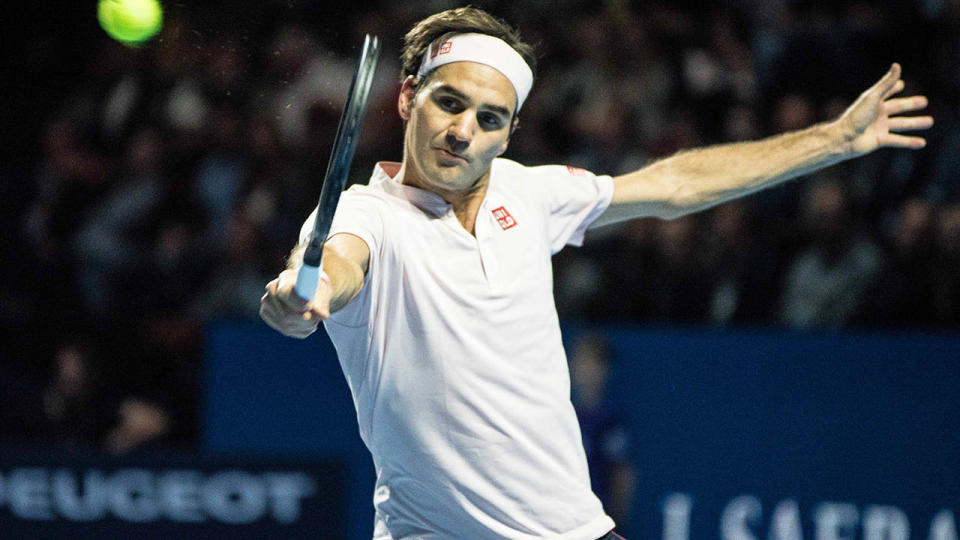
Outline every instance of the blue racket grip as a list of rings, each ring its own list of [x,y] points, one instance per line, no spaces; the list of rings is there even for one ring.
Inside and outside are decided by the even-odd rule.
[[[312,266],[307,264],[302,264],[298,272],[295,288],[296,293],[303,299],[308,301],[312,300],[316,292],[320,277],[320,268],[316,266]]]

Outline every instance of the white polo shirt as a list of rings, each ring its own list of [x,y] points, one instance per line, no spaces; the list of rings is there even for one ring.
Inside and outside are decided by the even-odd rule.
[[[450,206],[440,196],[393,181],[400,164],[378,164],[368,186],[354,186],[343,194],[329,235],[348,232],[364,240],[370,249],[369,266],[361,293],[325,323],[352,393],[362,438],[372,454],[377,474],[375,496],[376,538],[473,539],[597,539],[615,526],[592,491],[579,426],[571,403],[568,369],[553,297],[551,255],[567,244],[580,245],[587,226],[608,207],[613,193],[612,178],[562,166],[526,167],[502,158],[492,163],[489,189],[478,214],[474,236],[463,229]],[[302,238],[312,229],[313,215],[303,227]]]

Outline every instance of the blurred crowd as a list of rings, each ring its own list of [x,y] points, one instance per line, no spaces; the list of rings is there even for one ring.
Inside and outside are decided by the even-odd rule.
[[[278,274],[317,195],[363,33],[378,33],[385,45],[351,181],[364,183],[375,161],[401,159],[402,127],[395,108],[401,35],[417,19],[455,4],[441,0],[394,2],[368,0],[336,8],[304,0],[168,4],[160,37],[140,48],[125,47],[96,32],[73,53],[75,78],[38,88],[26,167],[5,171],[0,308],[3,332],[0,357],[0,439],[124,451],[154,446],[192,446],[197,442],[205,324],[227,318],[255,319],[264,284]],[[722,2],[529,0],[474,2],[520,27],[541,55],[536,82],[506,156],[526,164],[562,163],[606,174],[621,174],[686,148],[753,139],[833,119],[896,60],[903,64],[908,94],[927,94],[937,122],[922,152],[882,151],[710,211],[673,221],[642,220],[592,231],[583,249],[566,249],[554,259],[558,308],[563,318],[667,324],[956,330],[960,324],[960,2],[953,0],[890,1],[728,0]],[[26,56],[30,73],[64,73],[52,67],[66,36],[47,36]]]

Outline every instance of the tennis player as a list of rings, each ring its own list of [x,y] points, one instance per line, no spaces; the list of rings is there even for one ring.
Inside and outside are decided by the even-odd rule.
[[[552,293],[551,255],[567,245],[581,245],[587,228],[648,215],[668,219],[689,214],[885,146],[918,149],[926,140],[896,132],[930,128],[932,118],[897,116],[926,107],[925,97],[892,98],[905,87],[896,64],[836,120],[764,140],[683,152],[615,179],[563,166],[528,167],[502,158],[533,83],[535,65],[531,50],[508,25],[475,8],[461,8],[438,13],[416,24],[405,37],[398,111],[405,124],[403,162],[377,164],[367,186],[355,186],[343,194],[325,247],[321,283],[313,300],[304,303],[294,291],[297,269],[313,216],[308,218],[288,268],[267,285],[261,308],[262,319],[285,335],[305,338],[323,321],[334,344],[355,403],[361,437],[373,455],[377,478],[374,498],[376,539],[615,538],[614,525],[591,490],[579,428],[570,399],[569,375]]]

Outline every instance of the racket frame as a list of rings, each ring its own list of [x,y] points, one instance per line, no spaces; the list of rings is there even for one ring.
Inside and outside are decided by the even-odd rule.
[[[313,300],[319,282],[322,263],[323,250],[341,194],[347,183],[351,165],[360,133],[378,60],[380,45],[378,37],[366,34],[360,57],[352,79],[348,97],[343,109],[336,134],[333,147],[324,178],[316,211],[313,229],[304,252],[303,261],[299,269],[295,289],[298,295],[305,300]]]

